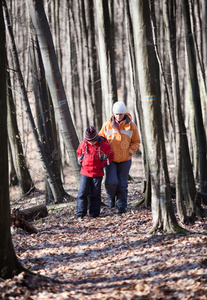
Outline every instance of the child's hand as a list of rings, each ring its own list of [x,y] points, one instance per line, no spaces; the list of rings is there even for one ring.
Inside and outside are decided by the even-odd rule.
[[[100,160],[103,161],[107,159],[107,156],[104,154],[103,153],[100,157]]]
[[[81,165],[82,165],[83,160],[84,156],[84,152],[78,159],[78,164]]]
[[[102,168],[103,168],[108,165],[109,165],[109,159],[107,158],[101,161]]]

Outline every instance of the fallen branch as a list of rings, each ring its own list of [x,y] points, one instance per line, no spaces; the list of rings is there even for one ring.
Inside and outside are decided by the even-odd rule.
[[[48,213],[46,205],[42,204],[44,205],[40,205],[36,206],[23,210],[16,209],[12,210],[11,216],[12,224],[13,225],[18,228],[21,228],[29,233],[36,233],[39,231],[29,223],[30,222],[48,216]]]
[[[41,205],[36,206],[25,209],[18,212],[21,213],[21,217],[30,222],[38,219],[43,218],[48,216],[48,212],[47,207],[45,204],[41,204]]]
[[[39,231],[34,227],[27,221],[23,218],[20,216],[22,215],[20,211],[17,209],[15,210],[13,210],[11,214],[11,218],[12,224],[13,225],[18,228],[21,228],[31,234],[32,233],[36,233]]]

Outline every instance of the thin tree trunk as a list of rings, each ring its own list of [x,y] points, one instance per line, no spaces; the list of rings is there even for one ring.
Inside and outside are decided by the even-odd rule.
[[[146,136],[143,124],[144,124],[142,107],[141,104],[139,91],[139,87],[138,76],[136,70],[136,61],[135,48],[133,36],[133,30],[132,21],[131,17],[130,12],[129,2],[127,0],[126,5],[126,13],[127,19],[128,33],[128,37],[130,48],[130,55],[132,68],[134,88],[136,92],[136,104],[137,108],[139,125],[141,133],[142,138],[143,150],[143,162],[145,174],[146,183],[145,194],[145,206],[147,207],[151,206],[151,184],[149,176],[150,171],[149,168],[149,163],[148,165],[149,158],[146,157]]]
[[[35,190],[34,184],[31,177],[27,166],[25,157],[23,151],[21,138],[19,132],[16,116],[16,110],[11,89],[11,85],[9,73],[7,73],[8,83],[9,88],[8,93],[7,105],[8,113],[8,118],[7,122],[8,128],[8,134],[11,152],[17,176],[19,186],[21,187],[22,191],[23,194],[27,194]]]
[[[71,98],[73,110],[73,116],[74,122],[76,125],[76,129],[79,133],[81,137],[83,133],[84,122],[84,118],[80,117],[82,110],[80,110],[81,104],[80,105],[81,99],[81,92],[79,75],[77,65],[77,60],[79,59],[77,54],[78,52],[77,33],[74,18],[73,10],[73,6],[71,1],[68,1],[67,6],[68,4],[68,9],[67,7],[69,21],[68,28],[69,49],[70,53],[70,72],[69,76],[71,87],[69,87],[71,90]]]
[[[90,35],[89,28],[86,16],[86,8],[84,3],[85,2],[81,0],[79,5],[80,9],[80,24],[82,40],[81,49],[82,47],[81,51],[82,71],[84,80],[83,80],[85,95],[85,99],[87,110],[87,117],[88,121],[87,125],[91,124],[95,125],[94,110],[94,105],[93,107],[94,100],[92,90],[92,69],[90,65],[90,60],[89,41],[89,37]],[[84,127],[84,131],[85,133],[85,129]]]
[[[5,279],[7,278],[11,278],[18,273],[19,273],[20,265],[15,254],[10,231],[10,226],[11,222],[10,215],[9,189],[8,180],[8,151],[7,128],[7,104],[6,87],[7,83],[6,78],[6,51],[5,44],[6,46],[5,30],[4,19],[2,9],[2,0],[0,0],[0,58],[0,68],[1,72],[0,81],[0,93],[1,97],[0,104],[0,139],[1,143],[0,152],[0,277]]]
[[[117,91],[114,91],[113,88],[112,82],[111,65],[110,57],[108,54],[109,49],[109,45],[107,45],[106,32],[106,27],[107,25],[105,24],[106,20],[104,18],[104,12],[105,10],[105,15],[107,10],[106,5],[108,5],[108,2],[103,0],[95,0],[94,3],[96,19],[97,28],[98,32],[98,47],[99,59],[101,79],[103,102],[104,119],[107,120],[109,119],[112,113],[112,107],[114,102],[117,101],[116,94]],[[110,21],[107,18],[108,22]]]
[[[75,34],[74,36],[75,40],[75,44],[77,51],[76,55],[77,55],[76,65],[77,69],[78,81],[79,87],[79,91],[80,97],[76,99],[79,103],[78,112],[79,110],[79,115],[81,115],[82,122],[81,135],[82,136],[89,124],[88,109],[86,101],[87,99],[85,87],[85,80],[84,60],[84,56],[87,56],[87,52],[85,55],[86,48],[85,46],[84,35],[82,31],[82,22],[81,17],[82,19],[81,13],[80,2],[79,0],[74,3],[73,4],[71,8],[71,14],[73,21],[73,27],[75,30]]]
[[[113,100],[114,102],[118,101],[117,88],[116,78],[115,65],[114,46],[114,16],[113,3],[110,1],[106,1],[102,0],[103,6],[104,20],[105,34],[106,46],[108,62],[109,66],[109,77],[111,77],[111,91],[113,94]]]
[[[93,109],[94,117],[94,123],[97,130],[100,130],[102,126],[102,96],[101,89],[100,74],[97,61],[98,57],[97,56],[97,52],[95,38],[94,10],[93,1],[94,0],[85,0],[86,14],[87,23],[88,29],[88,54],[89,64],[88,68],[90,73],[91,81],[91,93]]]

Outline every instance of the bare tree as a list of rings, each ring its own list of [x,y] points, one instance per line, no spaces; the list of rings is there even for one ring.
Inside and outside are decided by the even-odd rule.
[[[42,0],[28,0],[28,6],[29,4],[31,18],[36,32],[39,44],[43,62],[45,70],[45,73],[48,84],[53,102],[55,111],[57,114],[57,120],[70,160],[73,170],[75,176],[78,184],[80,178],[80,167],[77,162],[76,153],[77,148],[79,143],[78,139],[73,123],[68,106],[66,94],[63,85],[61,75],[59,69],[54,47],[52,38],[50,30],[45,13]]]
[[[55,200],[55,202],[61,202],[62,197],[61,196],[60,192],[57,186],[57,182],[54,179],[50,166],[49,166],[47,158],[45,154],[43,146],[39,138],[37,128],[35,124],[27,94],[23,77],[21,70],[18,56],[15,42],[12,27],[8,24],[10,24],[10,20],[7,6],[5,0],[3,0],[5,11],[5,18],[7,23],[7,27],[9,34],[11,42],[11,45],[13,57],[14,62],[18,77],[19,82],[24,100],[25,105],[27,113],[33,132],[34,140],[35,142],[41,158],[46,175],[50,184],[51,189],[52,189]]]
[[[10,217],[9,187],[8,182],[8,151],[7,128],[7,108],[6,85],[6,51],[5,44],[6,46],[5,30],[4,19],[2,9],[2,0],[0,0],[0,65],[1,72],[0,81],[0,92],[1,96],[0,105],[0,138],[1,142],[0,153],[0,277],[5,279],[12,277],[19,272],[20,264],[17,259],[12,242],[10,230],[10,226],[11,222]]]
[[[143,162],[145,173],[146,183],[144,180],[144,199],[140,201],[135,206],[139,206],[144,204],[147,208],[151,206],[151,184],[150,173],[147,155],[145,150],[146,138],[145,130],[143,125],[144,125],[143,113],[140,99],[140,93],[138,75],[136,71],[136,57],[134,41],[134,37],[132,21],[130,11],[129,3],[130,2],[126,1],[125,7],[126,11],[127,27],[129,44],[130,56],[132,69],[133,79],[134,88],[136,92],[136,108],[138,116],[139,125],[141,133],[142,138],[143,150]]]
[[[86,20],[84,24],[85,24],[86,39],[87,43],[88,65],[86,69],[87,69],[89,73],[88,78],[89,76],[89,86],[91,101],[92,102],[94,123],[97,130],[101,129],[102,125],[102,94],[101,89],[100,72],[99,68],[97,51],[96,46],[95,24],[94,15],[94,7],[93,0],[85,0],[85,9],[84,11]]]
[[[176,170],[175,174],[176,178],[176,197],[177,209],[179,217],[182,223],[188,222],[184,205],[183,200],[184,198],[186,201],[186,206],[187,212],[192,222],[195,217],[194,202],[196,194],[196,191],[193,173],[192,166],[190,159],[188,141],[186,135],[186,130],[182,113],[181,105],[181,101],[179,79],[177,62],[176,55],[177,57],[176,46],[176,23],[175,16],[176,8],[174,0],[163,3],[163,8],[164,18],[166,26],[166,37],[168,42],[169,56],[170,62],[172,83],[173,105],[170,110],[174,115],[175,141],[175,158]]]
[[[199,155],[199,159],[200,181],[200,188],[202,192],[206,192],[207,188],[207,173],[206,150],[206,135],[203,122],[200,93],[199,87],[197,70],[196,63],[196,58],[194,42],[191,28],[191,24],[188,0],[181,0],[181,5],[184,18],[185,32],[186,42],[187,54],[189,69],[190,76],[192,88],[192,96],[195,114],[195,119],[196,133],[198,141]]]
[[[16,110],[15,105],[13,100],[13,96],[11,88],[11,84],[10,79],[9,72],[7,72],[7,80],[9,88],[8,91],[7,103],[8,113],[7,126],[8,124],[8,134],[11,152],[15,169],[17,175],[18,183],[22,190],[22,194],[27,194],[35,190],[34,184],[30,175],[27,165],[23,150],[21,138],[18,127],[16,116]]]
[[[149,8],[149,2],[145,0],[133,0],[130,4],[134,36],[134,40],[136,56],[136,64],[138,75],[141,97],[144,120],[144,124],[143,124],[146,135],[146,152],[149,159],[149,165],[151,177],[152,195],[152,203],[153,225],[151,232],[161,231],[168,232],[172,232],[177,231],[179,227],[176,220],[172,206],[171,199],[170,184],[167,166],[166,154],[164,141],[164,137],[162,123],[162,118],[160,106],[160,86],[157,60],[155,54],[150,21]]]
[[[102,93],[103,97],[104,117],[105,120],[109,119],[111,115],[112,110],[112,106],[115,101],[117,101],[117,91],[115,75],[114,68],[114,61],[112,61],[113,54],[112,53],[113,51],[111,43],[112,39],[112,35],[110,26],[109,9],[108,4],[109,6],[109,1],[99,0],[95,0],[94,2],[96,21],[98,33],[98,48],[100,69],[101,75]]]
[[[31,72],[32,74],[34,91],[37,116],[38,129],[42,144],[50,166],[53,176],[61,195],[60,201],[63,201],[63,199],[71,199],[71,196],[67,194],[64,188],[62,183],[60,169],[58,163],[59,156],[57,156],[58,150],[55,146],[54,135],[52,128],[52,121],[51,106],[49,103],[49,97],[46,82],[44,69],[40,52],[38,41],[33,39],[37,38],[35,35],[32,39],[31,50]],[[52,193],[47,177],[45,177],[46,191],[46,204],[48,204],[55,201],[55,198]]]

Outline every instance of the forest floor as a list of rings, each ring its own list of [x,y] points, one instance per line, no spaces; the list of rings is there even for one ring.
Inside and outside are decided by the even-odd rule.
[[[142,179],[140,175],[140,166],[135,158],[130,174],[134,179],[129,181],[129,195],[128,200],[129,206],[126,213],[118,216],[116,208],[111,209],[102,205],[100,217],[95,219],[87,216],[82,220],[76,219],[76,203],[77,189],[69,168],[66,172],[66,178],[65,187],[68,193],[74,197],[74,201],[57,205],[48,206],[49,215],[45,218],[34,222],[33,226],[38,229],[38,233],[30,234],[20,229],[12,228],[12,237],[16,255],[23,266],[34,272],[36,276],[24,272],[11,279],[0,281],[0,299],[100,299],[104,300],[123,299],[207,299],[207,218],[197,218],[195,224],[182,226],[186,230],[186,234],[149,235],[148,232],[152,225],[152,217],[150,209],[133,207],[133,204],[143,197],[142,190]],[[11,188],[11,207],[21,209],[44,203],[43,184],[33,195],[26,198],[18,198],[17,188]],[[103,186],[102,193],[102,202],[107,203]]]

